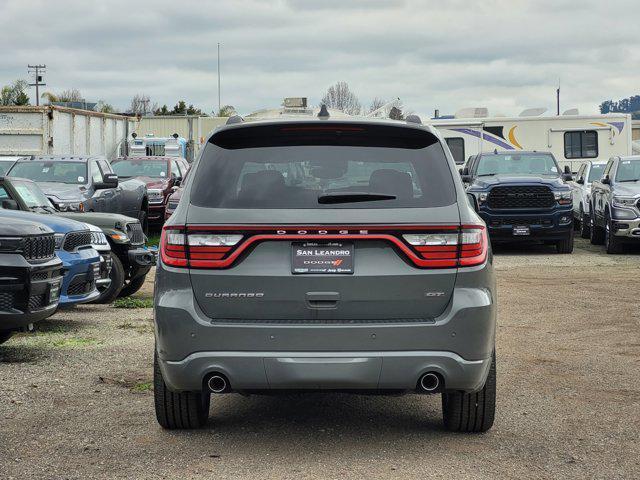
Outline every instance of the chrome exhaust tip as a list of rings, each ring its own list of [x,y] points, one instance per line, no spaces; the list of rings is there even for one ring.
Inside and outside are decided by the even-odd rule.
[[[224,377],[220,375],[214,374],[207,380],[207,385],[210,391],[217,394],[222,393],[228,390],[228,385],[227,381]]]
[[[422,391],[431,393],[437,391],[440,386],[440,379],[438,375],[430,372],[423,375],[420,379],[419,384]]]

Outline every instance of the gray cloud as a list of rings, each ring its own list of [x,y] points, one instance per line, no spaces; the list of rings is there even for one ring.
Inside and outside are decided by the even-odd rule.
[[[640,74],[640,45],[635,18],[640,18],[640,4],[634,0],[618,0],[614,3],[589,0],[577,3],[569,0],[486,0],[480,3],[457,0],[430,2],[419,0],[339,0],[215,1],[181,0],[87,2],[83,0],[58,0],[54,3],[41,0],[4,0],[0,4],[2,59],[0,63],[0,85],[26,76],[26,63],[47,63],[47,89],[79,88],[89,100],[103,99],[125,109],[134,93],[148,93],[156,103],[172,105],[180,98],[210,111],[217,105],[216,44],[222,42],[223,102],[235,105],[242,112],[279,105],[284,96],[307,96],[316,104],[327,86],[341,79],[349,83],[365,105],[374,97],[401,98],[410,109],[428,115],[436,108],[449,113],[466,106],[488,106],[492,112],[515,113],[531,105],[553,107],[557,78],[562,78],[564,107],[577,106],[584,112],[595,111],[602,100],[637,94],[637,79]]]

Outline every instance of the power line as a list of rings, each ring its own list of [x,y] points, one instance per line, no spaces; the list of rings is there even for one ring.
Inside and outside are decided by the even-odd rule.
[[[34,76],[35,83],[31,83],[28,85],[36,87],[36,106],[39,106],[39,86],[46,86],[46,83],[43,83],[43,75],[46,71],[46,65],[28,65],[28,72]]]

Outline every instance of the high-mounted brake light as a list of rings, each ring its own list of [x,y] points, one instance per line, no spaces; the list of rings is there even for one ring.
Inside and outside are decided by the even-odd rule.
[[[318,241],[371,240],[384,241],[393,245],[418,268],[452,268],[479,265],[486,261],[488,250],[488,240],[485,225],[399,225],[393,226],[311,227],[227,226],[189,226],[166,226],[162,233],[161,244],[161,259],[167,266],[198,268],[226,268],[232,266],[241,254],[254,244],[265,241]]]

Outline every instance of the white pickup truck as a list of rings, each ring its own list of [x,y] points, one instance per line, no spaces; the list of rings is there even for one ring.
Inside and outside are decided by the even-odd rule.
[[[582,238],[589,238],[590,232],[590,211],[589,207],[591,198],[591,185],[594,180],[599,180],[602,176],[607,161],[585,161],[579,168],[574,180],[567,183],[572,187],[574,224],[579,230]]]

